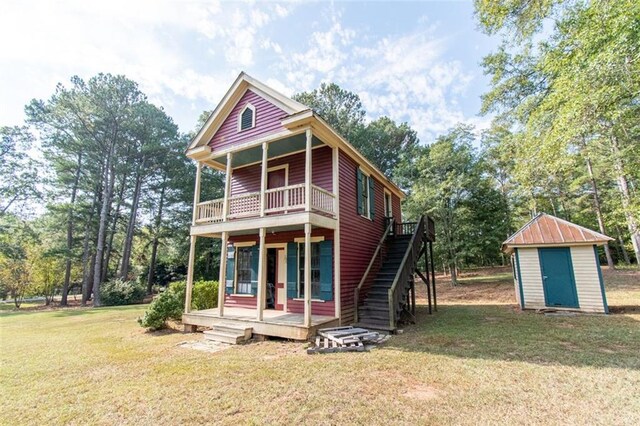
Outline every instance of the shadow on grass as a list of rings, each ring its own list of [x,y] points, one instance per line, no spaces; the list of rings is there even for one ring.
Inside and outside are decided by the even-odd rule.
[[[515,305],[478,305],[447,304],[438,306],[438,312],[433,315],[428,315],[426,306],[417,306],[416,324],[404,326],[404,333],[391,339],[385,348],[413,352],[422,352],[463,358],[526,362],[542,365],[554,365],[607,368],[618,368],[640,370],[640,321],[624,315],[607,315],[547,316],[530,311],[521,312]]]

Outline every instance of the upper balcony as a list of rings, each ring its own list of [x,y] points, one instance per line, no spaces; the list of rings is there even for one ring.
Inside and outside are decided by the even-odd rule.
[[[222,155],[214,153],[211,157],[226,170],[224,198],[202,201],[195,199],[191,235],[219,236],[225,231],[231,235],[255,232],[261,228],[284,230],[298,229],[305,223],[334,230],[337,225],[338,201],[336,196],[338,176],[338,153],[337,148],[326,145],[307,129],[289,137],[265,140],[246,146],[234,147]],[[199,178],[196,178],[196,193],[199,194]],[[198,177],[203,164],[199,163]]]
[[[306,205],[306,189],[305,184],[292,185],[265,190],[264,197],[264,215],[262,215],[263,195],[259,192],[252,192],[230,197],[228,201],[228,209],[225,215],[225,207],[224,198],[209,201],[201,202],[196,205],[196,224],[216,223],[238,219],[253,218],[268,215],[286,214],[304,212]],[[311,184],[311,211],[334,218],[337,208],[334,194],[316,185]]]

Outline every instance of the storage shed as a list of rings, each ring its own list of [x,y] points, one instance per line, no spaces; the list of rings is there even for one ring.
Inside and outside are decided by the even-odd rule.
[[[608,309],[597,247],[606,243],[612,238],[572,223],[544,213],[540,213],[504,242],[502,248],[505,253],[512,255],[512,261],[517,302],[524,309],[564,309],[578,311],[608,313]]]

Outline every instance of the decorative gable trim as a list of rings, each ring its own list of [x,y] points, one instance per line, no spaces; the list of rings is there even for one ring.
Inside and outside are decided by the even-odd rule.
[[[247,105],[242,109],[238,115],[237,122],[237,128],[238,132],[254,128],[256,124],[256,109],[251,103],[247,103]],[[251,122],[250,126],[244,128],[242,127],[243,123],[243,117],[245,113],[248,109],[252,111]]]
[[[200,130],[192,140],[187,151],[188,156],[191,150],[200,146],[206,145],[229,115],[246,91],[250,89],[260,96],[264,98],[289,114],[294,114],[309,109],[309,108],[283,95],[251,77],[245,73],[241,72],[225,95],[221,101],[216,107]]]

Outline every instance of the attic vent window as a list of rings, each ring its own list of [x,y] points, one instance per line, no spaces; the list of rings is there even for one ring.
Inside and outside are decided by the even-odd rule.
[[[238,131],[241,131],[255,127],[255,108],[252,104],[247,104],[240,114],[238,121]]]

